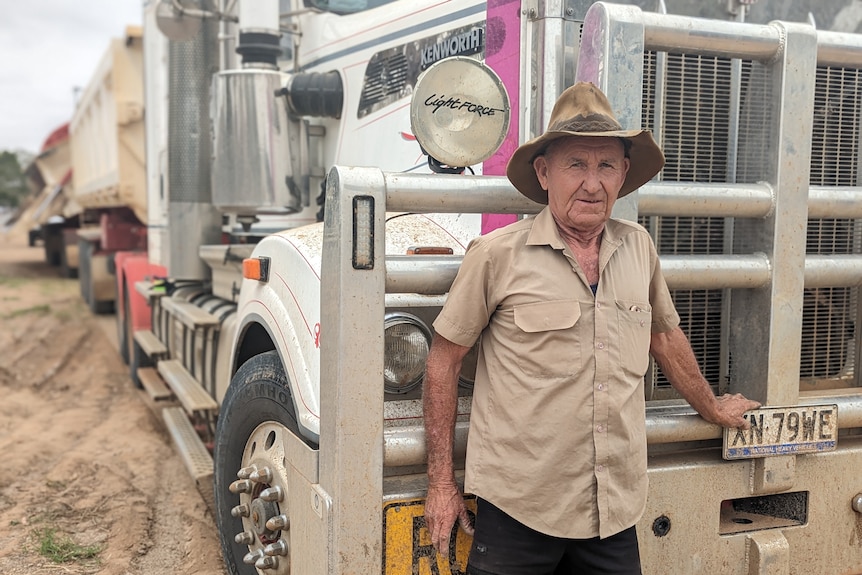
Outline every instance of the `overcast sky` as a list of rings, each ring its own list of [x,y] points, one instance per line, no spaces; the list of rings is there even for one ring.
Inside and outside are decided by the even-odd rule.
[[[71,119],[74,103],[73,87],[85,87],[108,46],[111,37],[123,37],[126,24],[141,25],[143,0],[0,0],[0,151],[23,149],[34,153],[39,151],[44,140],[53,130]]]

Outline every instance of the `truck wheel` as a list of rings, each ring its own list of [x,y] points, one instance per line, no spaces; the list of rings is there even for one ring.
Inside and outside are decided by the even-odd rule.
[[[137,373],[139,368],[147,367],[151,367],[154,365],[152,359],[148,357],[139,344],[132,339],[130,347],[130,353],[129,368],[130,378],[135,388],[142,389],[143,387],[142,383]]]
[[[88,306],[92,306],[90,299],[91,298],[90,279],[90,267],[91,263],[90,259],[92,248],[91,244],[85,240],[79,238],[78,242],[79,252],[79,262],[78,275],[81,297]]]
[[[128,365],[130,360],[130,343],[132,340],[129,335],[131,322],[129,320],[130,306],[128,289],[124,282],[123,286],[121,303],[122,308],[117,310],[116,317],[116,321],[118,345],[120,355],[124,363]]]
[[[270,351],[249,359],[235,374],[223,400],[216,431],[214,451],[214,485],[216,516],[225,565],[231,575],[258,575],[256,565],[267,573],[286,575],[290,573],[289,538],[290,521],[285,498],[288,490],[281,436],[290,433],[299,436],[295,412],[286,375],[276,351]]]
[[[62,241],[59,248],[60,266],[60,271],[61,277],[68,278],[77,278],[77,268],[71,267],[68,260],[67,253],[67,249],[64,243]]]

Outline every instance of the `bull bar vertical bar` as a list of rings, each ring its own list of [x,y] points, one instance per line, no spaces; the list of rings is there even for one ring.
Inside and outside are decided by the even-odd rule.
[[[321,271],[321,327],[321,361],[320,486],[331,499],[328,530],[328,573],[335,575],[382,572],[382,536],[380,528],[380,506],[383,494],[382,470],[383,466],[383,387],[381,381],[384,354],[382,329],[385,289],[384,240],[385,184],[380,170],[353,168],[334,168],[328,176]],[[355,246],[358,242],[371,247],[371,266],[354,266]],[[357,197],[374,208],[365,226],[353,208]],[[381,329],[366,329],[378,325]]]

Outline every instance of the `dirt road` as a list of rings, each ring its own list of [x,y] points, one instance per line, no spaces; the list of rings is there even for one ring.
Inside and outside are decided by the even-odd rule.
[[[77,280],[61,279],[57,271],[43,263],[43,251],[0,236],[0,467],[0,575],[76,574],[159,575],[175,574],[206,575],[223,573],[214,520],[176,454],[162,425],[133,386],[112,341],[113,319],[93,317],[79,297]]]

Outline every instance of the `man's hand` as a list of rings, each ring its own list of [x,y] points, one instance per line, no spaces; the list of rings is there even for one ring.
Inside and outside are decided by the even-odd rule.
[[[468,535],[472,536],[474,532],[462,495],[458,487],[453,483],[448,483],[441,485],[429,485],[425,507],[425,521],[434,547],[443,558],[448,559],[449,553],[449,544],[452,528],[457,520],[462,528]]]
[[[707,420],[711,422],[729,428],[734,428],[749,429],[750,425],[749,421],[741,416],[746,412],[761,407],[760,403],[756,401],[748,399],[741,394],[725,394],[716,398],[717,402],[717,406],[715,411]]]
[[[455,344],[436,333],[427,359],[423,398],[424,420],[425,425],[429,487],[425,507],[425,519],[434,547],[444,558],[448,558],[450,534],[455,521],[459,520],[465,531],[472,536],[473,532],[461,492],[455,482],[452,459],[454,430],[457,408],[457,385],[462,359],[471,348]]]

